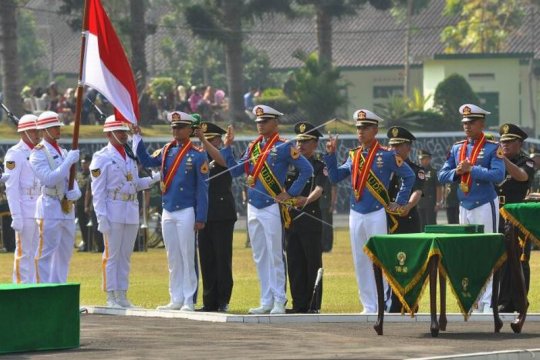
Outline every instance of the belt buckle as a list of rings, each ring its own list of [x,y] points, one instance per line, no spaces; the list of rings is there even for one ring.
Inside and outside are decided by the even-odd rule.
[[[505,196],[504,195],[500,195],[499,198],[499,205],[504,205],[506,203],[505,198]]]

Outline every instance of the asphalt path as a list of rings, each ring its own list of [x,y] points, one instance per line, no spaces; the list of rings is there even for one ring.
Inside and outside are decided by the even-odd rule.
[[[82,315],[81,320],[81,346],[77,349],[4,355],[1,359],[144,359],[363,359],[398,359],[505,350],[531,349],[540,347],[540,322],[529,322],[525,324],[522,334],[514,334],[506,322],[500,334],[494,334],[492,322],[449,322],[447,332],[441,332],[438,338],[432,338],[429,332],[429,323],[385,323],[385,335],[377,336],[372,328],[373,323],[296,323],[274,324],[222,323],[203,322],[184,319],[151,318],[103,315]]]

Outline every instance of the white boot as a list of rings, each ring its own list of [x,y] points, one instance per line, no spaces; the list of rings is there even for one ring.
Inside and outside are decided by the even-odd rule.
[[[112,291],[107,291],[107,306],[113,308],[120,308],[121,306],[116,302],[116,298],[114,292]]]
[[[127,298],[127,291],[123,290],[119,291],[115,291],[116,303],[120,306],[124,308],[132,308],[133,306],[129,300]]]

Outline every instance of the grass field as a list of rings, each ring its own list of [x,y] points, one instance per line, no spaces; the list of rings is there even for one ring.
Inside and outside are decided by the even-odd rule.
[[[323,260],[324,270],[324,285],[322,313],[345,313],[358,312],[362,310],[358,299],[348,235],[348,230],[342,229],[335,232],[335,240],[332,252],[324,254]],[[135,305],[147,308],[154,308],[169,301],[168,290],[168,275],[165,249],[149,249],[148,253],[139,252],[133,253],[129,297]],[[259,305],[259,286],[250,248],[244,248],[246,235],[244,231],[237,231],[234,238],[233,265],[234,286],[230,307],[232,313],[246,313],[248,308]],[[70,270],[69,281],[81,283],[81,305],[105,305],[105,296],[101,289],[101,254],[95,253],[74,253]],[[538,282],[538,276],[540,268],[540,253],[533,250],[531,262],[531,290],[529,296],[530,305],[529,312],[540,312],[540,286]],[[0,254],[0,283],[10,282],[13,254]],[[458,312],[458,308],[452,294],[448,290],[448,312]],[[427,289],[421,301],[420,312],[427,312],[429,296]],[[199,306],[202,301],[199,295]]]

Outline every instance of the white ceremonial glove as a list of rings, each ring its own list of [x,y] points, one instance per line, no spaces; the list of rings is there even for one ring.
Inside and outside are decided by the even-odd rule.
[[[159,171],[152,171],[152,183],[155,183],[160,181],[161,179],[161,172]]]
[[[110,229],[110,224],[108,220],[104,217],[99,217],[98,220],[98,231],[102,233],[102,234],[106,234],[109,233]]]
[[[72,164],[76,164],[79,160],[80,156],[80,152],[77,148],[77,150],[70,150],[67,154],[65,161],[69,163],[70,165]]]
[[[67,190],[66,197],[67,199],[71,201],[77,201],[82,195],[80,190],[76,188],[68,191]]]
[[[23,228],[23,219],[21,218],[13,218],[12,221],[11,225],[12,229],[16,232],[22,232]]]

